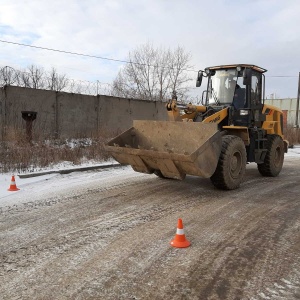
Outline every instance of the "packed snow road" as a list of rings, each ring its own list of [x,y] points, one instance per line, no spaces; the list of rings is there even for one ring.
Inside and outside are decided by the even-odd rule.
[[[209,180],[190,176],[183,181],[165,180],[152,175],[139,174],[126,167],[56,176],[33,185],[24,186],[20,191],[6,197],[0,213],[0,291],[1,299],[228,299],[300,299],[300,158],[287,158],[281,175],[275,178],[264,178],[259,175],[255,164],[248,165],[245,180],[240,189],[226,192],[214,189]],[[182,218],[186,237],[192,243],[189,248],[180,249],[171,247],[169,243],[175,236],[178,217]]]

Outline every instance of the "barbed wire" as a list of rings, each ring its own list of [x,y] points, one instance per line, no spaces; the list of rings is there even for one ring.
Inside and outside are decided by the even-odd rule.
[[[115,94],[112,83],[104,83],[98,80],[92,82],[92,81],[73,79],[67,78],[66,75],[61,75],[56,72],[44,72],[42,68],[33,67],[32,72],[18,70],[6,65],[5,67],[0,67],[0,87],[7,86],[14,86],[48,90],[78,94],[95,96],[100,95],[114,96],[118,97],[121,95]],[[194,86],[189,86],[184,88],[191,93],[185,95],[186,100],[195,103],[199,103],[201,98],[199,94],[195,95],[193,91],[197,88]],[[295,77],[293,76],[284,76],[279,75],[275,76],[268,76],[271,77]],[[130,98],[136,98],[134,95],[130,95]],[[137,99],[143,100],[140,96]],[[171,94],[172,90],[168,92]]]
[[[0,67],[0,87],[7,86],[15,86],[29,88],[49,90],[60,92],[64,92],[77,94],[90,95],[94,96],[97,95],[103,95],[120,97],[119,92],[114,93],[113,85],[109,83],[104,83],[97,80],[93,82],[84,80],[70,79],[63,75],[58,74],[56,71],[46,72],[41,68],[34,66],[29,71],[19,70],[13,68],[9,66]],[[138,95],[130,94],[129,98],[135,98],[141,100],[148,100]],[[186,90],[192,90],[196,88],[191,86],[189,87],[185,87]],[[194,97],[187,97],[192,101]],[[171,96],[171,89],[169,93]],[[123,85],[127,87],[125,83]]]
[[[91,95],[105,95],[112,96],[112,88],[111,84],[107,83],[103,83],[98,80],[94,82],[81,80],[71,79],[68,78],[64,75],[60,75],[56,72],[45,73],[41,71],[41,69],[36,68],[33,73],[28,72],[14,69],[14,68],[7,66],[0,68],[0,87],[7,86],[16,86],[30,88],[40,89],[51,90],[59,92],[64,92],[80,94]]]

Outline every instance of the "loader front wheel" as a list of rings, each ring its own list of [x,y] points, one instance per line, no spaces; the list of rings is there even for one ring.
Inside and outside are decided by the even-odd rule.
[[[155,170],[153,173],[160,178],[166,178],[162,173],[160,170]]]
[[[284,145],[283,141],[281,137],[277,135],[270,135],[268,136],[267,145],[267,153],[264,160],[264,163],[260,164],[257,165],[259,171],[262,176],[275,177],[279,174],[282,168],[283,163],[284,159]]]
[[[214,186],[220,189],[231,190],[235,189],[239,187],[243,179],[245,173],[246,165],[246,151],[244,143],[241,138],[231,135],[227,135],[222,138],[222,148],[217,167],[214,173],[210,179]]]

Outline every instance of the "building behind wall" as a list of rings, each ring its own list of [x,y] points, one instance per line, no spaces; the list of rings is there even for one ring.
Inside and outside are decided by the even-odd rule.
[[[284,117],[284,124],[285,126],[290,125],[292,126],[296,124],[296,117],[297,99],[295,98],[286,98],[282,99],[266,99],[265,102],[267,104],[275,106],[279,108],[283,111]]]

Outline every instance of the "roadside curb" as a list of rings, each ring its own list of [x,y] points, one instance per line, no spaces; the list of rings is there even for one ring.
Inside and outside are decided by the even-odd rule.
[[[39,172],[23,174],[18,174],[17,176],[20,178],[27,178],[34,177],[51,174],[57,173],[60,174],[68,174],[74,172],[86,171],[91,170],[99,169],[116,168],[123,166],[124,165],[113,163],[115,164],[101,165],[91,166],[74,168],[59,170],[54,170]]]

